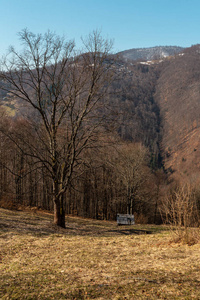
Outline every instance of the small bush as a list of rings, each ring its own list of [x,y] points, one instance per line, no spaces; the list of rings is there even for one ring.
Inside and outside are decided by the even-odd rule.
[[[162,207],[162,212],[164,216],[166,223],[171,225],[171,230],[173,238],[176,242],[183,242],[189,244],[194,244],[200,242],[200,229],[196,227],[198,227],[200,220],[197,205],[195,189],[190,186],[192,185],[185,185],[178,188],[171,193],[164,201]]]

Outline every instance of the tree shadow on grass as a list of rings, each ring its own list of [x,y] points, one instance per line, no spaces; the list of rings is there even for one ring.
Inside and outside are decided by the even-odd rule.
[[[149,230],[136,229],[130,228],[132,229],[124,228],[126,229],[116,230],[110,230],[110,232],[116,233],[116,232],[121,234],[124,235],[132,235],[132,234],[136,235],[151,234],[154,232]]]
[[[53,215],[49,214],[24,212],[25,211],[15,211],[15,212],[3,209],[0,209],[0,237],[5,238],[11,234],[20,234],[25,235],[30,234],[36,236],[46,236],[54,234],[82,236],[109,236],[132,235],[136,235],[151,234],[155,231],[150,229],[140,228],[135,228],[134,225],[128,226],[117,226],[117,224],[102,221],[96,222],[92,220],[78,220],[74,220],[69,217],[66,218],[66,229],[56,226],[53,222]]]

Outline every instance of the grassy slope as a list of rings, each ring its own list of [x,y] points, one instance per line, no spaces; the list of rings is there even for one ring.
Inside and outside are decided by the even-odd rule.
[[[198,244],[192,246],[170,243],[170,236],[165,227],[145,226],[117,227],[114,222],[94,221],[76,218],[67,217],[67,230],[56,228],[51,222],[53,217],[48,214],[19,212],[0,209],[0,275],[0,299],[7,299],[200,299],[200,245]]]

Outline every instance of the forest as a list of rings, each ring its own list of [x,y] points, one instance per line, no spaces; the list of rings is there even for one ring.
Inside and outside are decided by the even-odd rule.
[[[24,29],[19,36],[25,47],[21,53],[11,47],[9,55],[1,61],[0,86],[1,107],[0,132],[0,206],[8,208],[33,207],[54,212],[54,223],[65,228],[65,215],[71,215],[102,220],[116,220],[117,213],[129,213],[135,215],[136,223],[159,223],[177,221],[178,217],[177,211],[182,211],[179,220],[181,225],[186,224],[185,214],[190,215],[186,225],[199,225],[200,195],[196,182],[189,180],[181,180],[176,174],[180,173],[176,161],[172,159],[173,155],[180,156],[175,148],[178,144],[177,139],[183,133],[178,131],[174,133],[176,125],[180,123],[178,130],[183,127],[181,122],[187,122],[187,126],[197,128],[191,120],[192,114],[188,116],[189,120],[178,118],[175,123],[169,123],[174,113],[168,111],[175,109],[175,99],[169,105],[165,98],[173,99],[176,94],[182,99],[179,95],[186,90],[185,76],[194,71],[196,55],[194,48],[186,51],[184,55],[177,54],[161,62],[155,59],[154,63],[150,65],[126,60],[121,56],[112,54],[112,41],[106,40],[96,30],[83,41],[85,49],[83,52],[76,51],[73,41],[68,42],[50,32],[43,35],[36,35]],[[189,83],[191,89],[200,76],[196,69]],[[177,81],[173,69],[184,67],[187,72],[182,72]],[[179,157],[182,165],[188,159],[185,154]],[[185,168],[182,173],[184,177],[193,178]],[[198,146],[193,146],[192,152],[198,154]],[[187,201],[187,212],[181,200]],[[189,70],[187,64],[191,66]]]

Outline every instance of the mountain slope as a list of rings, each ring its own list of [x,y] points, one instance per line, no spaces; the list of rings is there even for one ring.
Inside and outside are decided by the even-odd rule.
[[[184,51],[184,54],[180,55],[164,64],[162,70],[160,77],[157,82],[155,98],[160,108],[163,127],[163,138],[162,143],[163,155],[165,158],[165,168],[172,172],[175,178],[181,180],[188,180],[193,182],[198,180],[200,168],[200,85],[200,46],[197,45]]]
[[[164,167],[175,179],[184,180],[197,181],[200,173],[200,64],[200,46],[198,45],[185,49],[178,47],[157,47],[146,49],[136,49],[124,51],[122,56],[116,58],[115,65],[115,70],[118,75],[118,80],[113,83],[107,101],[111,106],[117,107],[118,113],[118,122],[117,132],[123,139],[135,142],[140,142],[149,148],[152,159],[152,165],[155,167],[161,166],[164,162]],[[150,54],[155,56],[155,48],[161,52],[165,50],[170,56],[160,62],[160,60],[156,60],[151,64],[142,64],[137,61],[131,61],[127,59],[127,55],[133,53],[146,53],[146,59],[151,59]],[[1,95],[1,105],[23,115],[27,113],[27,108],[15,99],[12,99],[3,93]],[[180,51],[181,53],[175,55],[171,55]]]

